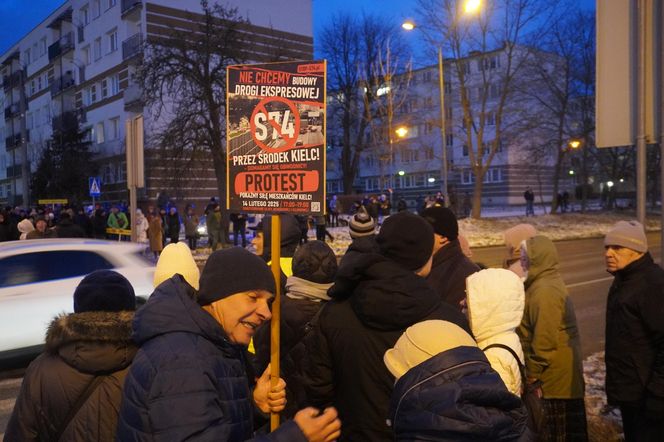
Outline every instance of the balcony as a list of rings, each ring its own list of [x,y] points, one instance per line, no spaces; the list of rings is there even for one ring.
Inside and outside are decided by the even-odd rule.
[[[139,55],[142,53],[143,38],[141,33],[137,33],[122,42],[122,47],[123,61]]]
[[[144,102],[142,94],[142,90],[138,84],[132,84],[123,91],[124,104],[124,110],[127,112],[143,112]]]
[[[49,46],[48,49],[49,62],[54,62],[52,61],[61,56],[74,49],[74,37],[73,32],[68,32],[70,33],[65,34],[57,41]]]
[[[21,113],[20,112],[20,108],[18,104],[14,103],[5,108],[4,112],[4,116],[6,121]]]
[[[78,126],[78,119],[75,111],[68,111],[63,113],[52,118],[52,127],[53,135],[65,133],[73,130],[77,130]]]
[[[140,12],[142,8],[142,0],[122,0],[121,9],[121,18],[135,21],[140,20]]]
[[[7,152],[8,151],[20,147],[21,143],[22,143],[22,139],[20,134],[15,134],[15,135],[7,137],[5,140],[5,144]],[[29,142],[29,131],[26,131],[26,142]]]
[[[80,26],[77,26],[77,41],[78,43],[82,43],[85,39],[85,34],[84,29],[86,28],[82,25],[78,25]]]
[[[3,76],[3,88],[5,92],[6,92],[12,88],[16,87],[20,85],[23,77],[23,70],[18,70],[7,76]]]
[[[63,76],[58,78],[54,80],[50,87],[51,97],[53,98],[60,94],[68,89],[74,90],[72,86],[75,86],[75,80],[72,71],[67,71]]]

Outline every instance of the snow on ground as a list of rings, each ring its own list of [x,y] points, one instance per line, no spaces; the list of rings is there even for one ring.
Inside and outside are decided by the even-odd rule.
[[[590,441],[605,442],[609,442],[621,440],[622,432],[621,416],[619,410],[608,406],[604,389],[605,374],[604,353],[600,352],[590,356],[583,362],[585,383],[586,388],[585,397],[585,402],[588,422],[588,426]]]

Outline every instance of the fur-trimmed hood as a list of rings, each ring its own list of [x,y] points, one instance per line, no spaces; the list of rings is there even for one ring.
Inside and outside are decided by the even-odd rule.
[[[59,356],[69,365],[80,371],[89,373],[112,372],[127,367],[132,361],[137,349],[131,338],[134,311],[110,312],[93,311],[80,313],[64,314],[57,317],[52,321],[47,329],[45,351],[50,354]]]

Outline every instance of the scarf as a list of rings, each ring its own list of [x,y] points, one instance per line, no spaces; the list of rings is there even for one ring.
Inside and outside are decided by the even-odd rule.
[[[331,299],[327,294],[328,289],[333,285],[332,283],[324,284],[316,283],[293,276],[287,277],[286,287],[287,291],[286,296],[293,299],[306,299],[314,302],[327,301]]]

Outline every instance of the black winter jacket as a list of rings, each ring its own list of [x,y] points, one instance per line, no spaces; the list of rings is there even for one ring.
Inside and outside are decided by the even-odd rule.
[[[309,403],[319,407],[334,405],[338,410],[343,427],[340,441],[383,441],[392,440],[391,430],[386,425],[388,406],[395,380],[383,363],[383,354],[392,347],[407,327],[426,319],[443,319],[457,324],[470,333],[466,319],[460,312],[441,302],[439,297],[422,278],[378,254],[356,254],[340,266],[334,285],[328,293],[333,298],[321,313],[318,325],[306,338],[310,350],[309,363],[303,380]]]
[[[664,271],[653,260],[649,252],[642,257],[616,273],[614,281],[610,289],[607,302],[606,331],[606,390],[609,403],[620,404],[643,405],[646,412],[654,416],[664,417]]]
[[[194,301],[195,291],[179,274],[158,286],[145,305],[136,314],[133,337],[140,347],[126,380],[118,425],[118,441],[180,441],[187,440],[226,442],[245,441],[253,436],[253,400],[245,368],[245,348],[231,343],[219,324]],[[295,423],[289,422],[270,435],[262,437],[259,440],[288,442],[305,441],[304,436]]]
[[[465,298],[465,288],[466,278],[470,275],[480,270],[478,266],[468,259],[463,253],[458,239],[456,239],[440,249],[433,257],[432,270],[426,279],[429,283],[439,295],[441,299],[456,308],[461,310],[460,302]]]
[[[54,230],[55,234],[58,238],[85,238],[86,236],[85,232],[80,226],[76,224],[70,219],[62,219],[57,225]]]
[[[390,404],[389,417],[395,436],[395,440],[400,442],[421,441],[436,442],[451,441],[525,441],[534,440],[527,426],[527,411],[519,398],[508,391],[500,377],[492,368],[481,350],[476,347],[457,347],[439,354],[409,370],[396,383]]]
[[[75,441],[91,440],[98,441],[114,441],[123,383],[129,366],[137,350],[131,340],[131,323],[134,312],[86,312],[59,316],[51,324],[47,332],[45,352],[32,362],[26,372],[16,404],[5,433],[5,441],[54,441],[58,431],[73,406],[95,376],[104,376],[102,380],[68,425],[60,440]]]
[[[286,418],[292,418],[300,408],[299,404],[306,404],[306,394],[302,384],[300,368],[303,362],[314,349],[308,349],[306,343],[303,339],[307,334],[306,327],[320,309],[325,305],[325,301],[317,302],[305,299],[292,299],[286,296],[282,296],[281,311],[280,342],[280,353],[281,375],[287,385],[287,403],[286,408],[281,415]],[[257,330],[254,337],[254,343],[256,351],[256,357],[254,365],[256,373],[260,375],[266,368],[270,361],[270,321],[266,323]]]

